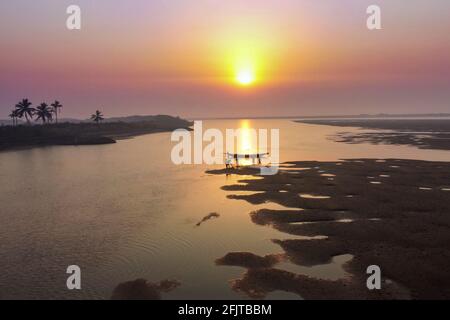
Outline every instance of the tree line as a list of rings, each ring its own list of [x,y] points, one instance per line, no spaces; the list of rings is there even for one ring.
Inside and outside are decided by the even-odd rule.
[[[18,125],[18,119],[25,118],[27,124],[31,124],[31,120],[40,121],[44,124],[52,122],[55,118],[55,122],[58,123],[58,115],[63,107],[63,105],[57,100],[50,104],[50,106],[44,102],[35,107],[33,107],[31,102],[27,99],[23,99],[18,103],[16,104],[14,109],[11,112],[9,116],[12,120],[14,126]],[[94,114],[92,114],[90,119],[99,124],[105,118],[100,110],[96,110]]]

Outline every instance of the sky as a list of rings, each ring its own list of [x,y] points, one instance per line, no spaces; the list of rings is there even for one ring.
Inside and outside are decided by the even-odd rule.
[[[86,118],[98,108],[108,117],[138,114],[168,114],[192,118],[320,115],[395,113],[429,113],[450,112],[450,1],[446,0],[200,0],[34,0],[0,1],[0,118],[6,118],[16,103],[23,98],[29,98],[35,105],[57,99],[64,104],[62,117]],[[382,30],[368,30],[366,26],[366,9],[371,3],[381,7]],[[67,30],[66,25],[66,7],[76,3],[81,9],[81,30]],[[251,73],[252,84],[244,85],[236,80],[240,73]]]

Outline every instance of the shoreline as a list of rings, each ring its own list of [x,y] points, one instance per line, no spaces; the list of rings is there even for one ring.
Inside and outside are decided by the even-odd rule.
[[[189,130],[191,123],[185,120],[168,116],[164,117],[159,117],[154,121],[128,122],[108,122],[98,125],[90,123],[66,123],[28,126],[22,125],[15,127],[10,126],[4,127],[0,127],[0,152],[5,151],[23,150],[36,147],[55,146],[70,146],[93,145],[113,144],[120,140],[142,135],[163,132],[169,132],[181,128]]]

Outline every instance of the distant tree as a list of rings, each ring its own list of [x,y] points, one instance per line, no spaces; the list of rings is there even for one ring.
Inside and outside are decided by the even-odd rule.
[[[44,125],[47,121],[51,121],[52,119],[53,110],[45,103],[42,103],[36,108],[35,113],[37,116],[36,121],[37,121],[41,119]]]
[[[97,109],[95,113],[91,115],[91,119],[95,122],[98,124],[96,125],[98,125],[100,121],[104,120],[103,114],[98,110]]]
[[[16,109],[14,110],[12,110],[10,114],[9,115],[9,116],[12,120],[13,126],[16,126],[17,124],[18,113]]]
[[[16,109],[18,117],[18,118],[22,118],[25,116],[27,123],[30,124],[30,119],[32,119],[34,114],[35,109],[32,106],[31,108],[32,103],[27,99],[24,99],[17,104],[16,105]]]
[[[58,124],[58,113],[60,112],[59,108],[60,109],[64,106],[57,100],[56,100],[51,104],[52,110],[52,111],[55,115],[56,124],[57,122]]]

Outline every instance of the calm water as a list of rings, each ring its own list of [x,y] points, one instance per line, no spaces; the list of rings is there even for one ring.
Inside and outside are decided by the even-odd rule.
[[[227,192],[219,188],[226,184],[234,184],[244,177],[207,175],[204,171],[215,166],[198,165],[174,166],[170,159],[172,145],[169,133],[159,133],[119,141],[116,145],[50,147],[0,153],[0,298],[37,298],[42,299],[65,298],[78,298],[98,299],[109,298],[114,287],[121,282],[142,278],[157,282],[167,278],[179,280],[182,286],[164,297],[170,299],[227,299],[246,298],[230,290],[229,280],[240,277],[245,270],[238,267],[215,266],[214,261],[231,251],[247,251],[261,255],[282,252],[270,239],[285,239],[294,237],[251,223],[248,213],[256,208],[276,208],[275,204],[253,206],[243,201],[226,199]],[[401,158],[450,161],[450,153],[446,151],[421,150],[414,147],[398,146],[350,145],[331,141],[326,137],[337,132],[357,129],[298,124],[288,120],[250,120],[250,127],[280,128],[281,161],[298,160],[336,160],[344,158]],[[276,267],[299,273],[305,273],[324,278],[346,276],[340,265],[351,257],[345,255],[335,258],[332,264],[310,268],[283,263]],[[66,267],[74,263],[82,268],[82,291],[68,291],[66,287]],[[239,128],[241,122],[237,120],[214,120],[204,122],[204,127],[227,128]],[[205,222],[199,228],[194,225],[210,212],[217,212],[221,217]],[[300,297],[288,293],[274,292],[269,298],[295,299]]]

